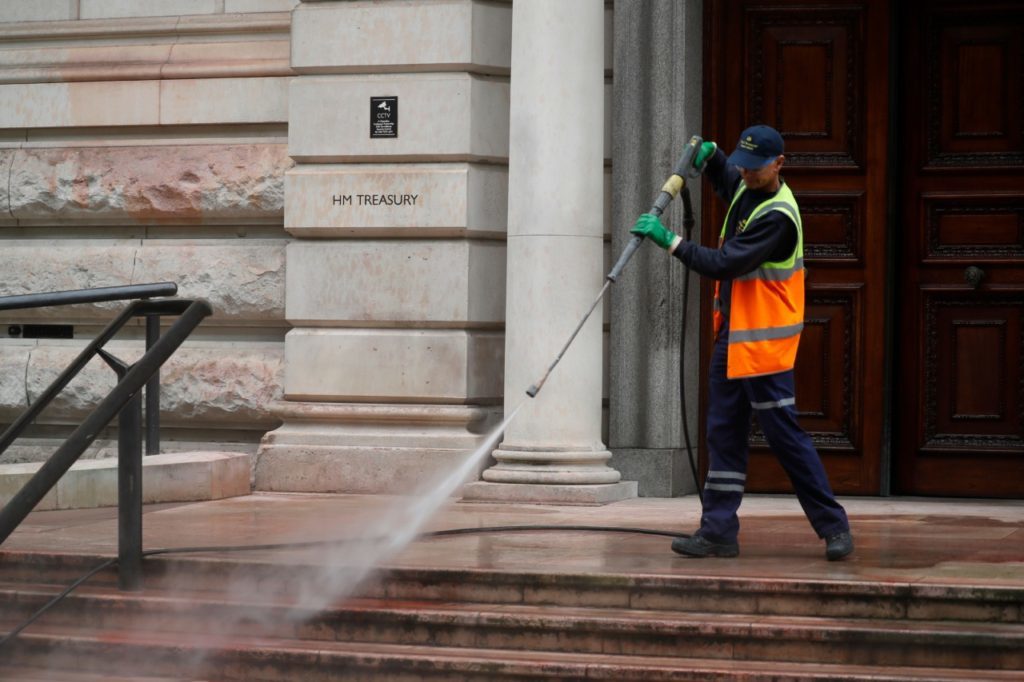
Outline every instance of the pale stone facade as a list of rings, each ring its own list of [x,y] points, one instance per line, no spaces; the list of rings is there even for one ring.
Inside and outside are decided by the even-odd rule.
[[[283,228],[286,170],[293,165],[287,150],[289,55],[293,0],[14,0],[0,4],[0,166],[7,176],[0,186],[0,266],[3,272],[2,295],[165,281],[178,282],[180,296],[208,298],[216,312],[162,371],[162,449],[166,452],[194,450],[254,453],[260,437],[280,423],[268,407],[283,394],[287,233]],[[7,312],[0,315],[0,421],[10,423],[124,304],[110,303]],[[3,456],[2,463],[45,458],[114,384],[113,372],[97,359],[89,366]],[[74,339],[25,338],[9,328],[29,324],[74,325]],[[141,353],[141,327],[135,323],[110,348],[128,362]],[[116,452],[114,427],[100,436],[87,456],[106,457]]]
[[[473,448],[547,366],[599,289],[610,258],[612,6],[599,0],[383,0],[38,0],[0,4],[0,165],[9,175],[0,192],[4,294],[157,281],[178,281],[181,295],[207,298],[216,310],[163,373],[164,450],[232,450],[252,454],[257,489],[398,493]],[[475,498],[597,503],[637,493],[607,461],[607,300],[587,326],[550,384],[511,427]],[[11,420],[119,308],[118,304],[2,313],[4,325],[44,322],[76,325],[73,341],[0,337],[0,420]],[[39,458],[113,382],[110,371],[97,363],[40,420],[36,430],[2,460]],[[382,101],[397,106],[397,136],[373,137],[375,108]],[[140,353],[137,328],[116,346],[127,360]],[[111,453],[110,433],[93,447],[93,456]],[[549,40],[558,21],[574,36]]]

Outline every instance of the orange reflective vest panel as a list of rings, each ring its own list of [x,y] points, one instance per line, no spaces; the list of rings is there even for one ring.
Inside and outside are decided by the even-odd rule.
[[[732,280],[727,368],[727,378],[732,379],[772,374],[793,369],[804,319],[805,272],[803,265],[802,223],[798,206],[789,187],[783,184],[775,196],[755,207],[743,224],[747,225],[771,211],[780,211],[790,218],[797,227],[797,244],[792,254],[784,261],[763,263],[755,270]],[[724,321],[721,311],[720,284],[716,282],[714,308],[714,328],[717,337]],[[742,182],[727,213],[720,237],[720,245],[724,238],[731,210],[746,189]]]

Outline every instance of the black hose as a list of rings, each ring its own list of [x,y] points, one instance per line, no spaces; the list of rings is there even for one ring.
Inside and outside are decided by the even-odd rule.
[[[94,575],[103,570],[114,565],[119,561],[116,557],[105,561],[87,572],[77,579],[62,592],[47,603],[26,620],[11,631],[0,640],[0,650],[17,636],[18,634],[34,622],[45,613],[65,598],[74,590]]]
[[[653,529],[606,526],[554,525],[513,525],[509,526],[469,527],[433,531],[421,534],[419,538],[427,538],[482,533],[503,532],[555,531],[578,531],[630,533],[673,537],[689,537],[689,535]],[[293,549],[341,544],[352,541],[352,538],[345,539],[251,545],[217,546],[202,546],[171,548],[161,548],[143,551],[142,557],[171,554],[213,552],[227,552]],[[57,596],[53,598],[24,621],[5,635],[0,641],[0,649],[12,641],[23,631],[90,578],[101,571],[116,565],[119,559],[115,557],[104,561],[78,578]]]
[[[681,418],[685,445],[687,451],[689,464],[695,487],[696,494],[700,497],[701,493],[701,485],[698,475],[689,432],[686,404],[685,376],[686,344],[686,331],[688,315],[688,306],[690,282],[692,272],[689,267],[685,267],[685,271],[683,291],[683,302],[681,318],[680,338],[679,382]],[[682,194],[684,209],[683,223],[686,241],[692,241],[692,233],[695,222],[688,185],[683,187]]]

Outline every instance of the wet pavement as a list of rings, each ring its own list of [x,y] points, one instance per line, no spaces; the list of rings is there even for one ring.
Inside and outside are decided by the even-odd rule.
[[[630,533],[571,530],[515,532],[501,531],[443,537],[420,537],[383,563],[393,567],[476,569],[528,572],[741,577],[1024,588],[1024,501],[885,498],[844,498],[856,544],[855,554],[839,563],[824,560],[824,543],[815,536],[792,496],[747,495],[741,510],[740,556],[732,559],[689,559],[672,554],[668,537]],[[411,499],[387,496],[260,493],[249,496],[206,502],[146,506],[144,521],[144,549],[302,542],[350,538],[375,527],[408,528]],[[700,505],[694,496],[678,498],[639,498],[597,507],[466,503],[450,500],[428,522],[424,530],[522,525],[615,526],[687,534],[697,527]],[[34,512],[2,546],[0,550],[113,556],[117,550],[116,509]],[[343,563],[344,553],[315,548],[271,550],[244,553],[261,561]]]

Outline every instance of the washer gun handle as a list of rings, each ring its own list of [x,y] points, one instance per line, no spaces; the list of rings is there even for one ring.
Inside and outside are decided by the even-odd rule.
[[[669,204],[685,186],[685,177],[698,178],[704,168],[694,168],[693,161],[703,142],[701,137],[693,135],[687,144],[671,175],[665,183],[651,208],[649,213],[660,217]],[[628,243],[610,272],[605,277],[611,282],[615,282],[630,259],[643,241],[644,237],[635,234]]]

